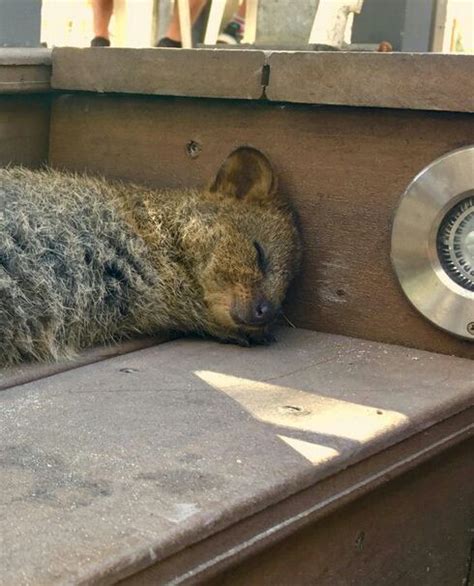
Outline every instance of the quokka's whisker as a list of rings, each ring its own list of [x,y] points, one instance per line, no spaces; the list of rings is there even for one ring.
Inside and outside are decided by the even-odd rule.
[[[281,314],[290,327],[297,329],[296,328],[296,327],[289,319],[282,310],[281,313]]]

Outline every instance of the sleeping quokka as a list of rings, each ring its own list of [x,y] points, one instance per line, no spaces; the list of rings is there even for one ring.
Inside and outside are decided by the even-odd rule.
[[[73,355],[81,349],[139,335],[174,332],[210,335],[222,340],[247,345],[266,342],[271,338],[270,327],[278,315],[289,284],[297,270],[300,258],[300,240],[293,213],[286,199],[278,191],[275,177],[267,158],[254,148],[241,147],[228,156],[208,189],[156,189],[48,170],[36,171],[13,167],[0,170],[0,365],[35,360],[52,360]]]

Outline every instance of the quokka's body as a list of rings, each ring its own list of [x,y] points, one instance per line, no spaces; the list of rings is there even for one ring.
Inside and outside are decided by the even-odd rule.
[[[278,195],[271,167],[263,154],[249,148],[240,148],[228,157],[208,190],[157,190],[52,171],[31,171],[20,168],[0,169],[0,365],[27,360],[49,360],[73,354],[82,348],[140,334],[154,334],[162,332],[194,332],[240,343],[264,342],[268,337],[268,328],[275,317],[299,262],[300,246],[293,215],[286,202]]]

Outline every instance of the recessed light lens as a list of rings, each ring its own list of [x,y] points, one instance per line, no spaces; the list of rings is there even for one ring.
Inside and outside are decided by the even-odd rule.
[[[447,275],[455,282],[470,291],[474,291],[474,195],[460,201],[448,211],[440,226],[437,237],[437,249],[440,262]]]

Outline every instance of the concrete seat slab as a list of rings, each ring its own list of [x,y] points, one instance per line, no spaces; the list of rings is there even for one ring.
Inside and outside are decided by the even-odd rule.
[[[177,340],[6,389],[0,393],[0,584],[41,584],[113,583],[203,540],[362,460],[466,410],[474,399],[474,361],[303,330],[283,330],[274,346],[246,349],[199,340]]]

